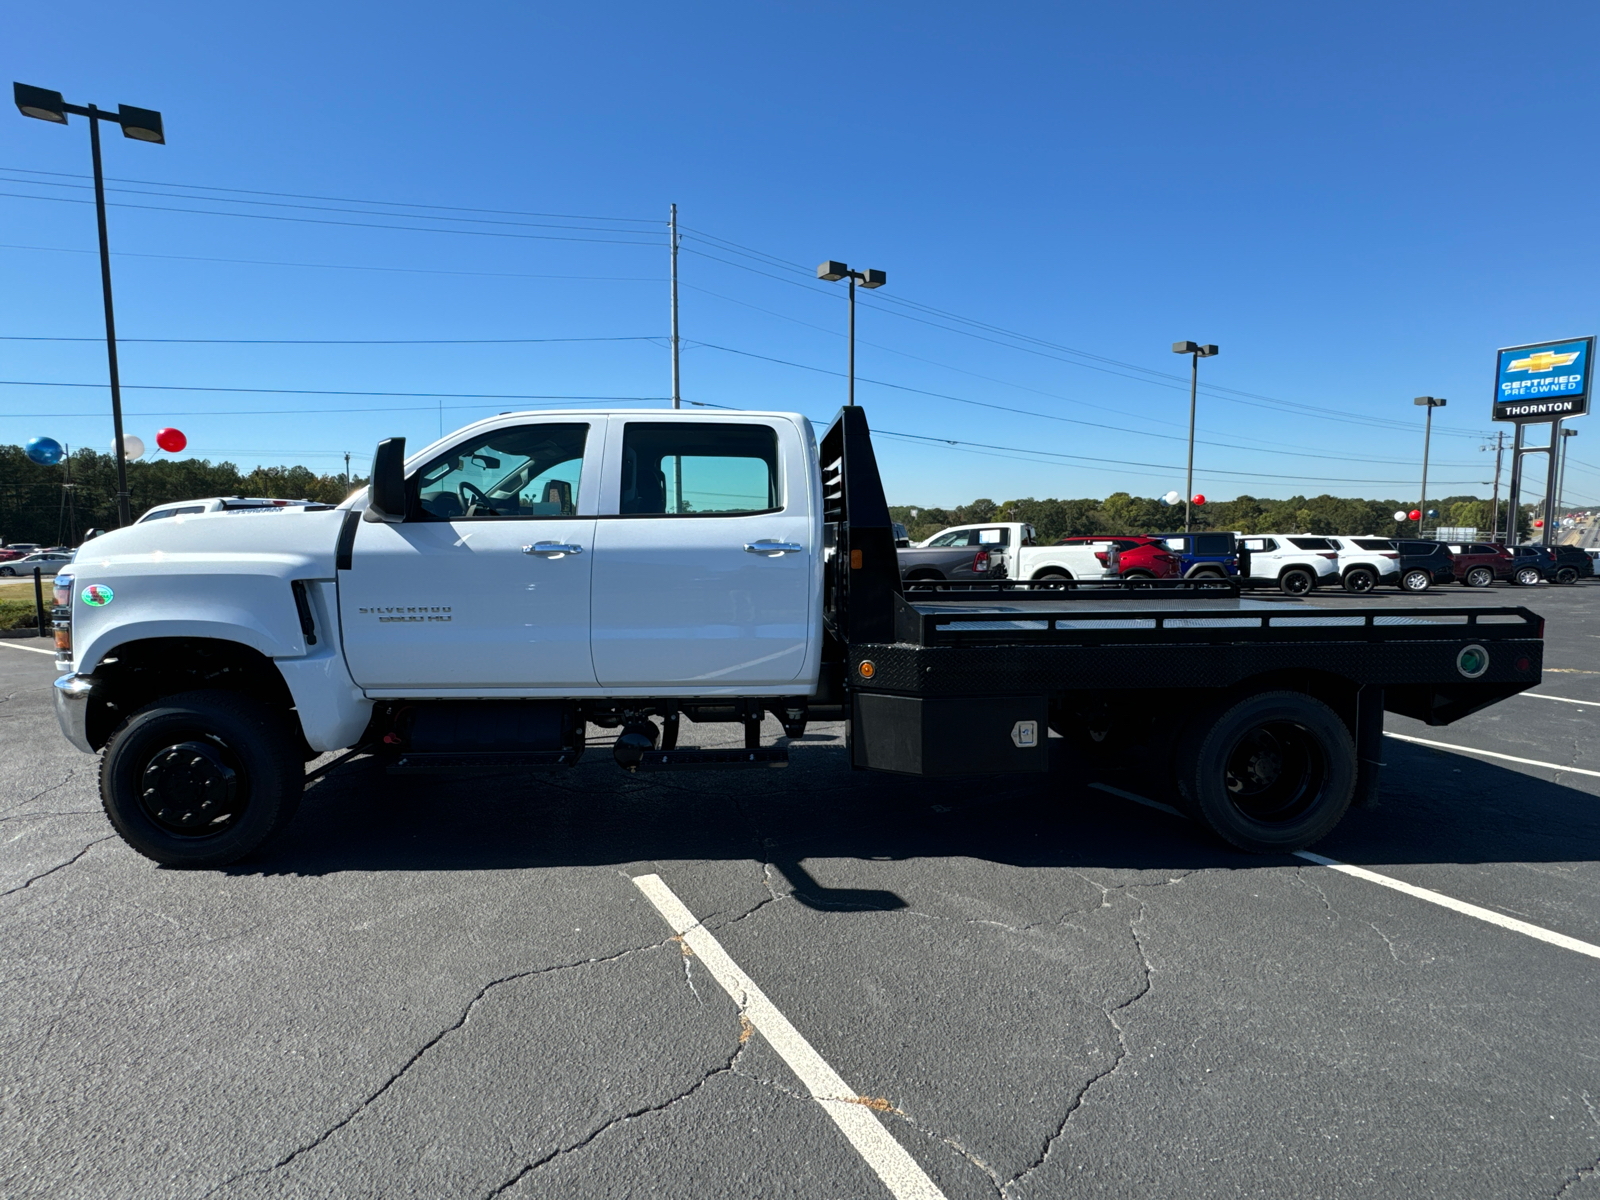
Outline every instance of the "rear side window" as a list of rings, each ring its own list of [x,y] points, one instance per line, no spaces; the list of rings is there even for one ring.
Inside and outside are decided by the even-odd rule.
[[[1325,538],[1309,537],[1290,537],[1289,541],[1292,545],[1302,550],[1315,551],[1323,551],[1335,549],[1333,545]]]
[[[1193,535],[1193,553],[1197,555],[1210,556],[1228,555],[1234,552],[1234,537],[1230,534],[1207,533]],[[1173,547],[1169,541],[1169,546],[1174,549],[1181,549],[1181,545]]]
[[[620,512],[625,515],[733,516],[781,510],[777,433],[769,426],[687,422],[629,423],[624,430]]]
[[[978,531],[977,545],[1000,545],[1004,546],[1009,544],[1009,529],[1003,528],[994,528],[982,529]]]
[[[1367,538],[1354,539],[1356,547],[1365,551],[1389,551],[1394,549],[1394,542],[1389,539]]]
[[[1486,544],[1474,544],[1468,547],[1468,552],[1476,555],[1496,553],[1496,548]]]

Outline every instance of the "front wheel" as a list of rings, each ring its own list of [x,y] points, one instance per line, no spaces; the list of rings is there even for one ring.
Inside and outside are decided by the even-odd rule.
[[[1278,691],[1259,694],[1235,703],[1213,719],[1203,718],[1180,742],[1176,764],[1178,789],[1185,807],[1225,840],[1246,851],[1258,853],[1287,852],[1309,846],[1330,832],[1347,811],[1354,793],[1357,771],[1355,744],[1343,722],[1326,704],[1299,692]]]
[[[1285,594],[1294,595],[1302,595],[1310,593],[1314,589],[1316,582],[1315,577],[1310,571],[1303,568],[1292,568],[1285,571],[1280,578],[1280,588]]]
[[[1344,589],[1348,592],[1355,594],[1362,594],[1370,592],[1377,586],[1377,574],[1368,568],[1354,568],[1345,575],[1343,582]]]
[[[187,692],[159,700],[139,710],[118,728],[105,748],[99,782],[104,808],[115,830],[138,852],[166,866],[201,868],[224,866],[254,851],[291,821],[304,788],[304,772],[298,739],[287,718],[248,697],[236,693],[208,690]]]
[[[16,576],[16,569],[7,565],[0,565],[0,576]]]
[[[1488,567],[1481,566],[1472,568],[1467,572],[1463,581],[1466,586],[1477,588],[1485,588],[1492,585],[1494,578],[1492,570]]]
[[[1526,567],[1517,570],[1513,577],[1517,584],[1523,586],[1534,586],[1540,582],[1540,573],[1536,568]]]
[[[1563,566],[1556,571],[1555,578],[1555,583],[1566,585],[1575,584],[1578,580],[1579,574],[1576,568],[1571,566]]]
[[[1401,580],[1401,586],[1403,590],[1414,593],[1424,592],[1432,586],[1432,578],[1430,573],[1424,570],[1412,570],[1404,573]]]

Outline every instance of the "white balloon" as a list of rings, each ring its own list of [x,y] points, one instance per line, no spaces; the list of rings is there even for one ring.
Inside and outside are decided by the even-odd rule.
[[[1408,514],[1404,511],[1398,511],[1393,514],[1393,519],[1397,521],[1402,521],[1407,519]]]
[[[1182,502],[1182,494],[1176,490],[1171,490],[1162,498],[1165,503],[1169,505],[1174,505]]]
[[[137,435],[125,434],[122,440],[124,457],[131,461],[141,458],[145,452],[145,444]],[[112,447],[114,453],[116,448],[115,440],[113,440]]]

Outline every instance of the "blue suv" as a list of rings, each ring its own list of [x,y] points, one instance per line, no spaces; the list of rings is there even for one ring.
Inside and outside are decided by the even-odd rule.
[[[1238,573],[1235,535],[1230,532],[1156,534],[1152,536],[1181,559],[1180,576],[1184,578],[1236,578]]]

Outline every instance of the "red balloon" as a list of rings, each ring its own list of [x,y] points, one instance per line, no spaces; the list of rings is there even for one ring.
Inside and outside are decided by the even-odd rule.
[[[175,428],[164,428],[158,431],[156,438],[157,445],[163,450],[174,453],[184,450],[187,444],[187,439],[184,433]]]
[[[1192,502],[1197,505],[1202,505],[1206,503],[1206,497],[1202,494],[1197,494],[1192,497]]]
[[[1408,515],[1410,520],[1420,520],[1421,516],[1421,512],[1417,509],[1412,509]]]
[[[1545,522],[1541,519],[1535,519],[1533,522],[1533,526],[1536,528],[1542,528]]]

